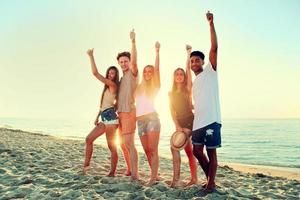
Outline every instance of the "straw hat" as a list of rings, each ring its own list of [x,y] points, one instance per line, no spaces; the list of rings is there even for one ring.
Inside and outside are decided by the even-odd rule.
[[[188,137],[186,133],[185,132],[177,131],[173,133],[170,140],[170,144],[172,149],[180,151],[180,150],[184,149],[187,144],[188,140]]]

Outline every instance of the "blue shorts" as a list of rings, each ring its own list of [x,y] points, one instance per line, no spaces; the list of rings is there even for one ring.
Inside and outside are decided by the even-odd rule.
[[[221,124],[215,122],[213,123],[208,125],[202,128],[192,131],[192,143],[195,145],[205,145],[206,147],[206,149],[213,149],[221,147]]]
[[[161,126],[159,118],[157,113],[149,113],[151,114],[147,114],[140,117],[139,116],[137,121],[138,127],[138,133],[140,137],[148,133],[149,132],[153,132],[153,131],[157,132],[161,132],[160,131]]]
[[[112,108],[108,108],[102,111],[101,114],[101,119],[103,123],[108,125],[109,124],[118,124],[118,117],[115,111],[114,107],[110,107]]]

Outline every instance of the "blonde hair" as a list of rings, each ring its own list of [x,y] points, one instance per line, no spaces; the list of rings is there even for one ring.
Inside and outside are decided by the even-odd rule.
[[[144,78],[144,76],[142,76],[142,80],[140,84],[138,85],[135,93],[137,94],[135,95],[141,95],[139,94],[145,93],[148,98],[149,96],[152,100],[154,98],[158,91],[158,88],[155,83],[155,75],[154,66],[152,65],[148,65],[144,67],[143,72],[144,72],[146,68],[150,68],[152,70],[153,76],[150,80],[146,81]]]

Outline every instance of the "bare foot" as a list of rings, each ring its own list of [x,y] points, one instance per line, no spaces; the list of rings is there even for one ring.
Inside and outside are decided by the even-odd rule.
[[[115,177],[115,173],[113,172],[109,172],[109,174],[107,174],[107,177]]]
[[[131,172],[127,170],[127,171],[124,172],[124,175],[127,176],[131,176]]]
[[[90,166],[84,166],[82,170],[84,176],[85,175],[86,175],[88,170],[90,169]]]
[[[175,181],[173,180],[170,185],[171,188],[177,188],[179,184],[178,181]]]
[[[198,181],[196,180],[191,180],[191,181],[187,183],[184,187],[188,187],[192,185],[197,184]]]
[[[202,184],[202,188],[205,188],[206,190],[207,186],[207,183],[206,182]],[[214,182],[211,187],[211,188],[215,188],[216,186],[215,182]]]
[[[150,181],[146,184],[145,185],[145,186],[150,187],[158,183],[156,180],[151,180],[153,179],[149,180]]]
[[[139,181],[139,178],[135,176],[131,176],[130,181],[135,182],[135,181]]]
[[[159,176],[157,176],[156,179],[156,181],[161,181],[163,178]]]

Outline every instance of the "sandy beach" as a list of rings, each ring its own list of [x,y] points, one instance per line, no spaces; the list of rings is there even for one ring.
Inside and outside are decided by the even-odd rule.
[[[202,193],[200,183],[205,180],[201,169],[198,170],[199,184],[188,188],[181,187],[174,189],[167,186],[172,177],[172,161],[165,158],[160,158],[160,175],[161,179],[158,184],[151,187],[146,187],[142,184],[148,180],[149,170],[148,164],[144,155],[140,153],[139,169],[141,182],[131,182],[129,178],[123,175],[125,168],[123,157],[119,151],[119,160],[116,177],[106,177],[110,166],[110,156],[109,152],[105,146],[95,145],[91,168],[87,175],[82,175],[81,171],[84,155],[85,141],[65,139],[41,134],[25,132],[20,130],[13,130],[0,128],[0,199],[120,199],[134,199],[138,200],[147,199],[300,199],[300,176],[298,172],[285,170],[271,169],[258,166],[249,166],[234,164],[223,164],[218,168],[217,175],[217,186],[216,191],[205,196],[197,196]],[[183,163],[181,170],[182,185],[189,180],[188,164]]]

